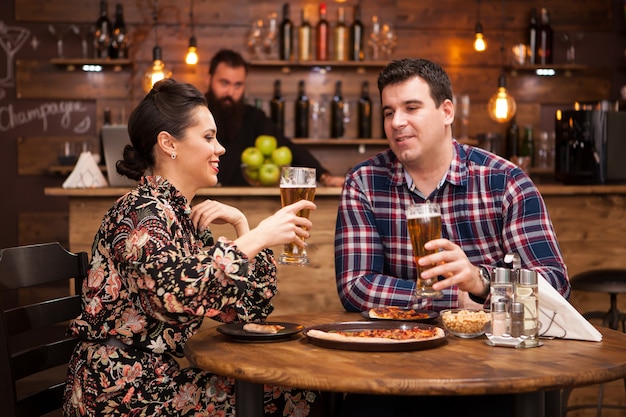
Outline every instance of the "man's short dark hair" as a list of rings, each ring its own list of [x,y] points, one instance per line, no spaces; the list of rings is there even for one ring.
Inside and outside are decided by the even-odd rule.
[[[210,62],[209,69],[209,74],[214,75],[217,67],[220,63],[224,63],[228,66],[234,68],[244,67],[246,73],[247,75],[248,71],[249,65],[240,54],[232,50],[226,49],[221,49],[214,55]]]
[[[417,58],[406,58],[408,59],[395,60],[386,66],[380,73],[378,79],[378,86],[381,96],[384,87],[406,81],[417,76],[423,79],[429,86],[432,98],[437,108],[447,99],[453,100],[451,82],[446,72],[438,65],[428,60]]]

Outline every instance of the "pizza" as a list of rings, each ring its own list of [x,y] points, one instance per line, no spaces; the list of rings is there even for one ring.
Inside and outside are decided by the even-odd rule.
[[[270,324],[247,323],[243,326],[243,330],[249,332],[253,333],[270,334],[275,334],[282,330],[286,328],[282,325]]]
[[[307,331],[307,336],[315,338],[340,342],[371,343],[401,343],[433,340],[445,337],[445,330],[435,326],[419,327],[418,326],[405,328],[393,328],[389,329],[381,328],[346,330],[334,330],[324,331],[316,329],[311,329]]]
[[[368,317],[378,319],[403,320],[422,320],[427,319],[431,317],[427,312],[412,310],[414,309],[403,309],[399,307],[389,306],[391,307],[385,307],[371,308],[368,312]]]

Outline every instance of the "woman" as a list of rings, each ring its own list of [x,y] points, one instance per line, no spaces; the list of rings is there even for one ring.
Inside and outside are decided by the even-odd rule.
[[[191,368],[180,369],[173,356],[182,357],[186,340],[197,331],[205,316],[224,322],[264,320],[273,309],[270,300],[276,292],[276,268],[270,246],[294,242],[302,246],[301,237],[307,237],[311,222],[296,215],[299,210],[316,208],[313,203],[303,200],[283,208],[250,231],[246,217],[238,209],[210,200],[190,206],[198,189],[218,184],[219,158],[225,151],[218,141],[216,125],[202,94],[191,85],[165,80],[156,84],[130,116],[128,128],[132,144],[125,148],[123,158],[116,166],[119,173],[140,181],[138,187],[119,199],[105,215],[94,241],[89,276],[83,286],[83,313],[70,324],[70,332],[81,339],[70,361],[65,395],[64,416],[116,414],[138,416],[229,416],[235,413],[234,380]],[[307,416],[315,393],[276,387],[266,387],[265,409],[269,413],[286,416]],[[221,237],[215,242],[209,228],[210,223],[232,224],[237,236],[233,242]]]

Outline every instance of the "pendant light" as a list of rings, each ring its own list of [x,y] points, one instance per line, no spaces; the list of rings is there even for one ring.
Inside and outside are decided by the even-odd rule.
[[[480,21],[480,0],[477,0],[477,17],[475,29],[475,34],[474,49],[478,52],[482,52],[486,50],[487,44],[484,38],[483,27]]]
[[[489,100],[487,107],[489,116],[495,121],[501,123],[505,123],[511,120],[515,116],[516,110],[516,103],[513,97],[506,88],[506,77],[504,68],[498,80],[498,88],[496,92]],[[502,28],[500,52],[502,57],[503,66],[505,62],[504,34],[505,22],[505,13],[504,0],[502,0]]]
[[[193,6],[194,0],[191,0],[190,5],[190,13],[189,11],[190,18],[190,22],[192,34],[189,40],[189,45],[187,53],[185,59],[186,64],[191,65],[195,65],[198,63],[197,44],[197,40],[195,36],[194,28],[193,11]]]
[[[154,20],[155,36],[156,44],[153,49],[153,62],[149,71],[145,74],[144,81],[144,90],[146,93],[150,91],[155,83],[165,78],[171,78],[172,72],[165,68],[165,65],[162,59],[162,51],[158,43],[158,31],[157,16],[158,18],[157,0],[154,0],[154,12],[153,16]]]

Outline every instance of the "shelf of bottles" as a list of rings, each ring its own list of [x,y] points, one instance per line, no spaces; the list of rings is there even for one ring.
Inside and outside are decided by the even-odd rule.
[[[104,70],[105,68],[109,68],[115,72],[121,71],[126,67],[130,66],[133,62],[129,59],[111,59],[89,58],[78,58],[72,59],[60,58],[56,58],[49,61],[54,65],[64,67],[68,71],[75,71],[77,68],[87,72],[98,72]]]
[[[522,73],[526,74],[529,73],[540,76],[553,76],[560,75],[571,76],[574,72],[581,71],[588,69],[587,65],[577,64],[536,64],[532,65],[528,64],[529,65],[511,65],[504,68],[513,76]]]
[[[253,67],[280,68],[283,73],[289,73],[293,69],[300,69],[316,71],[330,71],[334,68],[353,68],[359,71],[363,71],[366,69],[381,69],[389,63],[386,61],[322,61],[318,60],[302,61],[268,60],[254,60],[249,63]]]

